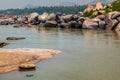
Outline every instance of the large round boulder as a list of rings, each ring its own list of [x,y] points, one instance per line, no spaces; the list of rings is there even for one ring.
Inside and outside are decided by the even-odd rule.
[[[99,21],[98,24],[99,24],[99,28],[104,30],[105,29],[105,25],[106,25],[105,21]]]
[[[120,31],[120,22],[116,27],[115,29],[116,31]]]
[[[106,30],[114,30],[118,23],[118,22],[115,18],[114,20],[110,20],[108,21],[106,26],[105,27]]]
[[[79,21],[83,23],[84,22],[86,18],[84,17],[79,17],[77,21]]]
[[[79,16],[77,15],[73,15],[73,19],[74,21],[78,20]]]
[[[120,17],[120,12],[117,12],[113,14],[112,19],[117,19],[117,17]]]
[[[62,22],[64,23],[59,24],[58,27],[63,28],[70,28],[70,24],[68,23]]]
[[[48,17],[48,20],[56,20],[57,16],[55,13],[51,13]]]
[[[77,15],[81,17],[82,16],[84,15],[83,12],[78,12],[78,14]]]
[[[33,20],[38,18],[39,14],[35,12],[33,13],[31,13],[28,18],[28,20],[29,22]]]
[[[57,27],[57,22],[55,21],[46,21],[46,24],[45,22],[44,27]]]
[[[118,16],[118,12],[116,11],[108,13],[105,17],[104,19],[106,23],[108,21],[117,17],[116,16]],[[116,15],[117,14],[117,15]]]
[[[93,11],[103,9],[104,8],[101,2],[97,2],[99,3],[96,3],[96,6],[93,10]]]
[[[72,20],[73,18],[73,14],[68,14],[70,15],[61,16],[62,19],[66,22],[68,22]]]
[[[120,22],[120,16],[116,18],[118,19],[117,20]]]
[[[48,13],[44,12],[46,13],[42,13],[44,14],[38,16],[38,20],[42,22],[44,22],[48,20]]]
[[[105,29],[105,25],[106,25],[105,21],[102,20],[98,17],[96,17],[90,20],[94,21],[98,23],[98,28],[103,29]]]
[[[82,22],[78,21],[80,22],[72,21],[70,21],[69,24],[71,28],[77,28],[81,29],[82,27]]]
[[[86,19],[83,23],[82,28],[85,29],[98,29],[99,27],[99,26],[98,22],[94,21],[91,19]]]
[[[84,13],[92,11],[95,7],[92,5],[88,5],[88,6],[84,11]]]
[[[105,15],[100,15],[96,17],[103,21],[105,17]]]

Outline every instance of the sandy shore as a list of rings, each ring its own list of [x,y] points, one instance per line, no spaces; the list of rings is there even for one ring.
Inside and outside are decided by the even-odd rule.
[[[58,50],[48,49],[39,49],[25,48],[12,49],[8,49],[0,48],[0,73],[3,73],[15,70],[17,70],[19,65],[25,63],[35,64],[36,63],[41,60],[51,58],[56,54],[60,53],[62,52]]]

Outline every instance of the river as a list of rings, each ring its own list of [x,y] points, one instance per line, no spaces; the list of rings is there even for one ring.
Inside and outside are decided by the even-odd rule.
[[[57,55],[53,58],[44,60],[38,63],[35,71],[21,71],[23,72],[17,71],[13,71],[8,73],[2,74],[0,74],[0,80],[120,80],[120,32],[109,31],[97,30],[85,30],[73,29],[69,29],[45,28],[29,28],[25,27],[21,28],[14,28],[11,26],[0,26],[0,41],[4,41],[9,43],[11,43],[3,48],[42,48],[53,49],[57,49],[62,51],[62,53]],[[27,38],[23,40],[13,41],[7,41],[6,38],[10,36],[25,37]],[[31,77],[26,77],[27,74],[34,75]]]

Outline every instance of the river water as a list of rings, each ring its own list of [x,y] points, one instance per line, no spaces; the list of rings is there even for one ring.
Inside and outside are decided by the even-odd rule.
[[[14,28],[11,26],[1,26],[0,29],[0,41],[4,41],[9,43],[11,44],[4,47],[7,48],[40,48],[57,49],[62,51],[62,53],[57,55],[53,58],[44,60],[38,63],[35,71],[21,71],[23,72],[17,71],[13,71],[8,73],[2,74],[0,74],[0,80],[120,80],[120,32],[109,31],[93,30],[89,30],[69,29],[61,29],[51,28],[53,29],[46,28],[48,29],[40,28]],[[10,36],[25,37],[27,38],[23,40],[13,41],[7,41],[6,38]],[[26,75],[34,75],[31,77],[26,77]]]

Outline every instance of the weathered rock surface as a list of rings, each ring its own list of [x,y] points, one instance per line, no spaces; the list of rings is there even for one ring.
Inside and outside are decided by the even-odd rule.
[[[28,18],[28,20],[29,22],[36,19],[39,15],[38,13],[34,12],[35,13],[31,13]]]
[[[116,20],[110,20],[107,22],[106,29],[107,30],[114,30],[118,23],[118,21]]]
[[[72,14],[68,14],[70,15],[61,16],[62,19],[66,22],[68,22],[72,20],[73,16]]]
[[[117,20],[120,22],[120,16],[116,18],[118,19]]]
[[[34,64],[41,60],[49,58],[51,58],[56,54],[60,53],[62,51],[50,49],[39,49],[25,48],[11,49],[6,49],[0,48],[0,73],[8,72],[10,71],[19,69],[19,65],[24,64]]]
[[[98,29],[99,25],[97,24],[99,23],[90,19],[86,19],[83,23],[83,24],[82,28],[85,29]]]
[[[116,27],[115,29],[116,31],[120,31],[120,22]]]
[[[45,22],[44,27],[57,27],[57,22],[55,21],[46,21],[46,24]]]
[[[47,20],[49,15],[47,14],[49,13],[44,12],[46,13],[42,13],[44,14],[38,16],[38,20],[44,22]]]
[[[92,11],[95,7],[92,5],[88,5],[88,6],[84,11],[84,13]]]
[[[95,10],[99,10],[104,8],[100,2],[99,1],[96,5],[96,7],[92,10],[94,11]]]

